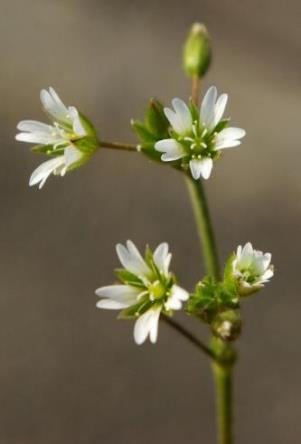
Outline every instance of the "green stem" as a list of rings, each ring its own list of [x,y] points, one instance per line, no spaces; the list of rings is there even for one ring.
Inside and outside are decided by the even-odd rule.
[[[209,209],[203,185],[201,181],[196,181],[189,177],[186,178],[197,227],[198,233],[201,241],[206,267],[208,274],[216,281],[220,280],[220,271],[219,267],[217,249],[210,217]],[[232,365],[215,362],[213,364],[214,375],[216,388],[217,407],[218,444],[233,444],[232,427]],[[232,348],[228,346],[225,342],[221,341],[221,346],[232,353]],[[219,353],[215,356],[219,357]]]
[[[223,366],[219,364],[213,363],[213,370],[215,379],[216,393],[216,407],[217,411],[218,435],[218,444],[233,444],[232,427],[232,371],[231,367]]]
[[[186,180],[191,200],[193,210],[197,226],[198,233],[201,243],[203,251],[206,268],[210,276],[217,281],[220,279],[220,275],[217,249],[213,229],[211,223],[209,209],[203,185],[201,181],[197,181],[192,178],[187,176]]]
[[[202,342],[183,326],[173,319],[165,315],[161,315],[161,319],[172,328],[182,335],[184,337],[191,343],[204,353],[210,358],[217,363],[219,362],[216,356],[214,351]]]
[[[137,146],[133,144],[129,144],[116,142],[112,142],[100,141],[99,143],[99,147],[111,149],[114,149],[126,151],[137,151]]]

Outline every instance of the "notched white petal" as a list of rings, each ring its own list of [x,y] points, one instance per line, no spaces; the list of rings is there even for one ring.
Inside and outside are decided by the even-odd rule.
[[[191,172],[192,176],[195,180],[199,179],[202,175],[203,179],[207,179],[210,177],[213,165],[213,162],[211,158],[206,158],[200,160],[194,159],[189,162]]]

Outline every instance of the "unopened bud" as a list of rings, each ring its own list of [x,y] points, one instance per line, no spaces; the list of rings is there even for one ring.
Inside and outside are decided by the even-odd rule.
[[[208,69],[210,64],[211,58],[211,49],[210,42],[207,30],[204,24],[199,23],[195,23],[192,27],[189,34],[184,47],[184,52],[183,63],[185,72],[189,76],[197,76],[200,78],[204,76]]]

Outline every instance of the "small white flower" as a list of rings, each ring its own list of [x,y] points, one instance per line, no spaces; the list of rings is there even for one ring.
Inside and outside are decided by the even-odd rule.
[[[217,97],[217,88],[213,86],[208,89],[203,100],[199,111],[195,110],[197,115],[193,117],[191,109],[180,99],[176,98],[172,100],[173,109],[165,108],[164,112],[171,126],[171,138],[158,141],[155,145],[155,149],[162,153],[161,161],[175,161],[181,159],[184,167],[189,166],[192,176],[195,179],[202,177],[207,180],[210,177],[213,165],[213,161],[219,156],[221,150],[237,146],[242,142],[239,140],[245,136],[245,130],[233,127],[225,128],[228,122],[225,120],[222,121],[228,98],[227,94],[223,94]]]
[[[41,152],[52,157],[52,159],[43,163],[35,170],[31,176],[29,184],[32,185],[39,183],[40,190],[51,173],[63,175],[77,164],[83,163],[89,156],[76,147],[76,142],[89,135],[82,122],[82,120],[77,109],[72,106],[66,107],[61,100],[53,88],[49,87],[49,91],[42,89],[40,96],[43,108],[51,120],[51,125],[32,120],[25,120],[18,123],[17,128],[20,132],[16,136],[16,140],[31,143],[38,144],[34,151]],[[94,148],[92,143],[91,150]]]
[[[148,251],[144,259],[132,241],[127,241],[126,246],[119,244],[116,247],[117,254],[124,269],[119,272],[119,277],[123,283],[122,285],[114,285],[98,288],[95,293],[102,298],[97,304],[97,308],[122,310],[122,316],[137,318],[134,329],[134,339],[137,344],[142,344],[148,337],[152,343],[157,342],[159,317],[162,311],[169,314],[174,310],[178,310],[182,308],[182,302],[189,298],[189,294],[183,289],[175,284],[175,280],[173,276],[169,271],[169,266],[171,258],[171,254],[167,243],[162,243],[155,249],[154,253]]]
[[[254,249],[253,248],[251,243],[246,243],[244,247],[240,246],[238,248],[232,264],[234,277],[238,280],[239,288],[239,294],[242,296],[250,294],[262,288],[274,275],[273,267],[271,264],[271,254],[262,252]]]
[[[37,168],[33,172],[30,178],[29,183],[30,187],[34,185],[39,184],[39,189],[41,189],[45,183],[50,174],[64,176],[69,167],[77,163],[82,159],[83,155],[79,150],[72,146],[69,146],[64,149],[63,155],[57,156],[50,160],[44,162]]]

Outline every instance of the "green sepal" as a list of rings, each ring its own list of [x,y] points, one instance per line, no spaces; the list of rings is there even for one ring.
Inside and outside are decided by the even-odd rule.
[[[217,132],[218,133],[222,131],[228,124],[230,120],[231,119],[224,119],[220,121],[215,127],[213,131],[213,132]]]
[[[186,307],[186,311],[190,314],[198,316],[210,325],[217,314],[228,309],[235,309],[239,308],[239,299],[236,286],[233,282],[229,280],[221,282],[215,282],[211,277],[207,276],[201,282],[197,284],[195,291],[191,296]]]
[[[152,134],[145,124],[137,120],[133,120],[132,119],[131,124],[133,128],[141,142],[142,147],[146,144],[150,144],[153,146],[157,140],[154,134]]]
[[[189,106],[192,117],[193,122],[195,122],[195,121],[199,123],[199,110],[196,104],[190,98],[190,102]]]
[[[93,154],[96,150],[98,146],[98,141],[92,136],[85,136],[72,141],[72,142],[76,147],[76,148],[84,154]]]
[[[118,279],[123,283],[127,285],[130,285],[143,288],[146,286],[143,283],[136,275],[125,269],[115,269],[114,271]]]
[[[145,313],[146,311],[150,309],[153,304],[153,303],[149,301],[145,302],[143,300],[138,303],[127,308],[121,311],[118,316],[118,319],[133,319],[138,317]]]
[[[54,149],[53,145],[37,145],[33,147],[32,146],[31,151],[38,154],[43,154],[51,156],[55,156],[60,155],[64,153],[64,147],[60,148]]]
[[[209,277],[205,277],[201,283],[200,281],[197,285],[194,293],[190,295],[190,297],[186,306],[186,311],[190,314],[196,315],[202,319],[205,323],[210,323],[213,318],[218,310],[218,302],[215,294],[216,290],[216,285],[213,280]]]
[[[168,137],[168,131],[170,124],[164,113],[164,108],[161,102],[160,103],[157,99],[151,98],[145,114],[145,119],[146,125],[150,132],[155,136],[156,140],[163,139]]]
[[[156,99],[150,99],[149,103],[146,109],[144,122],[137,120],[132,120],[131,124],[139,139],[140,143],[141,152],[148,156],[152,160],[160,162],[161,160],[162,153],[155,150],[154,146],[157,141],[170,137],[169,132],[169,128],[170,124],[164,113],[164,109],[162,104]]]
[[[88,154],[83,154],[81,158],[76,162],[73,163],[69,166],[67,171],[69,172],[74,170],[82,166],[89,161],[92,156],[92,153],[86,153]]]
[[[88,136],[90,136],[95,139],[98,140],[98,136],[95,128],[91,121],[84,115],[81,113],[79,113],[79,115],[81,123],[85,130]]]

